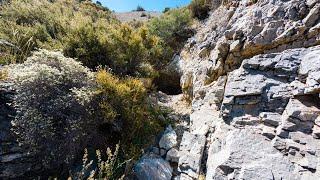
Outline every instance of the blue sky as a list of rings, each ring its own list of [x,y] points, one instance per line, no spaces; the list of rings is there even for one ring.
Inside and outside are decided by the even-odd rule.
[[[145,9],[149,11],[161,11],[166,7],[171,7],[183,6],[189,4],[191,0],[99,0],[102,4],[112,10],[114,10],[117,12],[123,12],[130,11],[134,9],[139,5],[143,7]],[[97,0],[91,0],[94,2]]]

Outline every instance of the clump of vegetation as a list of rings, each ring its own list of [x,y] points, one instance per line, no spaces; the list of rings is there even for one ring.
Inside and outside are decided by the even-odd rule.
[[[173,51],[178,50],[179,50],[184,42],[188,38],[192,35],[192,31],[190,27],[192,23],[192,18],[190,10],[186,8],[181,8],[183,9],[173,9],[164,14],[160,17],[152,19],[147,25],[151,33],[161,38]]]
[[[91,23],[102,21],[110,22],[115,21],[112,17],[110,11],[103,7],[87,1],[81,2],[65,0],[52,1],[42,0],[29,0],[27,1],[13,0],[8,3],[6,3],[0,6],[0,37],[11,43],[16,47],[17,51],[13,52],[11,57],[7,56],[4,61],[0,56],[0,62],[10,63],[15,62],[23,62],[27,57],[31,55],[31,51],[37,48],[54,49],[60,49],[64,47],[64,38],[73,30],[83,26],[84,22],[93,22]]]
[[[31,154],[46,168],[56,168],[63,164],[68,165],[73,162],[76,154],[85,147],[88,139],[85,137],[90,135],[99,122],[93,115],[93,109],[92,99],[95,93],[92,90],[94,83],[94,74],[77,62],[72,59],[63,57],[62,53],[42,51],[36,53],[22,64],[11,66],[8,70],[8,78],[13,80],[16,91],[15,104],[17,110],[17,114],[12,122],[14,131],[17,135],[20,144],[29,148]]]
[[[0,80],[5,80],[7,78],[8,74],[7,70],[5,69],[0,69]]]
[[[12,0],[11,4],[7,4],[0,7],[1,16],[0,23],[0,28],[4,30],[0,32],[0,36],[9,42],[13,44],[16,48],[6,51],[6,56],[1,56],[0,61],[2,64],[15,63],[21,63],[30,55],[32,51],[38,48],[42,48],[50,50],[63,49],[64,54],[69,57],[75,58],[89,68],[94,69],[98,66],[110,68],[116,75],[128,75],[138,77],[154,77],[157,73],[156,71],[163,69],[172,58],[174,53],[180,50],[185,40],[193,34],[190,28],[192,21],[191,12],[186,8],[170,10],[161,17],[153,19],[145,25],[141,24],[133,27],[127,24],[122,24],[113,18],[110,11],[97,4],[87,1],[79,2],[72,0],[62,0],[56,1],[36,0],[24,1]]]
[[[63,49],[65,55],[69,57],[75,58],[80,61],[89,68],[94,69],[98,66],[104,66],[112,69],[113,73],[120,75],[126,75],[142,77],[151,77],[155,75],[155,70],[160,69],[170,61],[173,55],[174,50],[180,49],[174,46],[181,46],[181,39],[186,39],[186,31],[191,21],[189,12],[186,10],[175,10],[158,19],[146,26],[142,24],[137,28],[126,24],[122,24],[113,18],[108,10],[87,1],[81,2],[62,0],[51,2],[43,0],[39,1],[34,0],[28,1],[21,1],[13,0],[12,3],[0,7],[1,11],[0,28],[4,30],[0,32],[0,36],[14,45],[17,49],[8,51],[5,56],[0,57],[0,61],[4,64],[22,62],[37,48],[42,48],[50,50],[59,49]]]
[[[192,0],[191,5],[190,3],[189,7],[192,13],[193,17],[197,18],[198,19],[202,20],[208,17],[212,6],[212,1],[210,0]]]
[[[89,180],[100,179],[124,179],[124,176],[122,171],[121,170],[125,165],[127,161],[122,161],[119,157],[119,152],[120,148],[119,144],[117,144],[114,151],[113,151],[109,148],[107,148],[107,150],[105,154],[100,151],[101,150],[96,150],[96,157],[97,161],[95,164],[93,160],[89,160],[89,156],[88,151],[86,148],[85,150],[82,161],[82,168],[80,172],[75,174],[73,177],[75,179],[85,179]],[[105,159],[107,160],[102,160]]]
[[[93,69],[98,66],[105,66],[112,69],[113,73],[120,75],[128,75],[140,77],[146,77],[153,76],[154,71],[151,65],[157,62],[164,53],[164,46],[158,37],[151,35],[147,28],[143,26],[137,29],[135,29],[126,24],[103,25],[100,27],[95,27],[88,24],[88,25],[75,30],[67,38],[64,52],[67,56],[74,57],[81,61],[85,65]],[[149,64],[148,66],[144,66],[144,64]]]
[[[111,123],[121,119],[122,128],[125,132],[120,135],[120,140],[122,144],[123,148],[127,150],[125,156],[128,158],[137,158],[140,154],[142,149],[153,139],[155,134],[159,133],[167,124],[168,122],[159,120],[158,118],[162,113],[157,107],[153,106],[148,100],[147,92],[141,81],[135,78],[121,79],[111,75],[110,73],[105,70],[100,70],[97,74],[97,81],[101,98],[100,105],[102,113]]]
[[[139,11],[137,12],[141,11],[145,11],[145,10],[142,6],[138,5],[135,11]]]
[[[168,7],[164,8],[165,9],[161,12],[165,13],[169,11],[170,9],[171,8]]]
[[[122,144],[123,159],[134,159],[139,157],[142,151],[155,136],[158,133],[166,126],[168,122],[157,119],[162,113],[157,106],[152,105],[148,99],[147,91],[141,81],[135,78],[129,77],[121,80],[105,70],[100,70],[96,73],[92,72],[73,59],[64,57],[61,53],[41,50],[26,60],[23,64],[11,65],[8,69],[8,78],[14,82],[14,87],[17,92],[15,99],[15,105],[17,109],[17,115],[12,123],[14,131],[18,137],[19,143],[29,149],[31,154],[41,163],[44,168],[53,169],[63,166],[66,169],[71,166],[77,156],[79,156],[79,152],[87,146],[89,141],[99,135],[106,136],[110,136],[111,129],[101,127],[109,127],[117,124],[120,129],[116,141],[120,141]]]

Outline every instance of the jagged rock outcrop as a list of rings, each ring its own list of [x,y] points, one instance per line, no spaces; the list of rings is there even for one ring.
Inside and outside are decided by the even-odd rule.
[[[215,1],[215,7],[217,7],[212,13],[208,20],[204,23],[195,37],[191,38],[181,54],[184,63],[181,68],[184,72],[181,81],[182,87],[186,94],[192,97],[196,97],[202,86],[207,85],[216,80],[221,76],[236,69],[240,66],[243,59],[251,58],[255,55],[276,52],[282,52],[283,50],[304,47],[310,47],[320,44],[319,6],[319,0],[292,0],[288,1],[274,0],[259,0],[254,4],[249,0],[239,0],[237,1],[228,1],[229,3],[224,5],[219,1]]]
[[[197,179],[201,173],[209,180],[214,179],[318,179],[320,175],[320,130],[319,126],[320,112],[319,84],[320,80],[320,24],[320,1],[316,0],[259,0],[255,3],[249,0],[240,0],[236,1],[214,1],[215,5],[209,19],[198,29],[198,33],[190,39],[180,55],[179,67],[182,71],[181,84],[184,94],[192,100],[192,111],[190,115],[190,135],[204,137],[203,150],[197,153],[203,159],[187,166],[177,179]],[[188,144],[194,141],[183,138],[181,144]],[[178,167],[184,164],[180,157]],[[180,154],[184,150],[180,148]]]
[[[303,62],[316,58],[320,61],[319,57],[314,56],[311,54],[317,54],[320,49],[320,45],[312,48],[287,50],[280,53],[269,54],[256,56],[248,60],[244,60],[240,68],[230,73],[225,88],[224,98],[221,108],[221,114],[224,119],[218,122],[230,127],[226,128],[221,128],[212,134],[214,141],[210,146],[207,164],[207,179],[223,178],[232,177],[236,179],[258,179],[262,178],[269,179],[281,179],[285,178],[292,179],[315,179],[320,176],[320,171],[318,170],[320,160],[319,147],[320,142],[317,138],[317,132],[318,126],[315,122],[320,116],[319,92],[311,91],[300,91],[297,95],[295,85],[306,87],[305,75],[301,74],[304,70]],[[320,73],[320,70],[310,70],[305,74],[312,74],[315,72]],[[309,69],[317,69],[311,65]]]

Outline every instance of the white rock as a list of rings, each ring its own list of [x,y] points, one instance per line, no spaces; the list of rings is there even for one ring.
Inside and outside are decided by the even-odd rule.
[[[176,146],[177,144],[177,135],[175,131],[173,130],[171,126],[168,126],[165,131],[159,142],[159,147],[163,149],[168,150]]]

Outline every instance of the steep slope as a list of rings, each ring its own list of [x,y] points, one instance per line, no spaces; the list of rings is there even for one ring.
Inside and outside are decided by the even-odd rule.
[[[255,4],[248,0],[223,2],[216,0],[211,15],[185,47],[181,54],[179,65],[182,72],[181,85],[186,96],[192,100],[192,112],[190,116],[190,131],[186,132],[181,142],[178,167],[180,174],[180,179],[197,179],[200,173],[205,174],[207,179],[316,179],[320,177],[319,118],[320,113],[319,88],[320,60],[319,56],[320,32],[320,2],[316,0],[299,1],[295,0],[258,0]],[[183,144],[192,144],[187,149]]]

